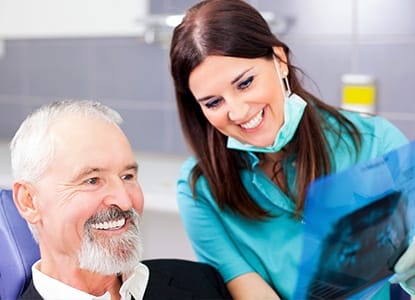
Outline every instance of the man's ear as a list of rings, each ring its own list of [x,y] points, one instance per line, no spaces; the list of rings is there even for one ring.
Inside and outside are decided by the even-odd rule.
[[[28,222],[32,224],[36,223],[39,220],[40,216],[38,207],[38,203],[36,201],[35,192],[33,186],[25,182],[20,182],[18,181],[13,183],[13,199],[16,207],[23,218]]]

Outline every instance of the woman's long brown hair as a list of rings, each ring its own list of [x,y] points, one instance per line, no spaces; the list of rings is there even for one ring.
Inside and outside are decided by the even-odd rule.
[[[175,28],[170,49],[171,72],[174,82],[177,104],[182,130],[187,141],[198,161],[192,172],[191,184],[195,198],[195,185],[200,175],[205,177],[213,195],[221,209],[227,208],[247,218],[254,219],[265,219],[271,214],[258,205],[249,195],[241,180],[240,171],[245,168],[250,168],[245,152],[226,148],[227,137],[214,128],[205,117],[199,105],[190,90],[188,84],[190,73],[209,55],[219,55],[246,58],[258,58],[273,59],[273,47],[283,47],[287,58],[286,62],[289,72],[288,78],[292,92],[297,94],[308,103],[296,134],[285,150],[287,156],[294,155],[296,159],[297,172],[296,177],[296,191],[294,201],[296,205],[296,214],[300,215],[303,210],[307,187],[311,181],[323,175],[330,173],[333,167],[331,161],[331,152],[324,132],[329,129],[340,138],[343,133],[351,136],[357,154],[361,143],[361,137],[356,127],[333,107],[325,103],[304,89],[301,85],[296,73],[301,71],[290,63],[290,50],[286,45],[273,35],[268,25],[258,11],[242,0],[205,0],[189,9],[181,24]],[[337,127],[330,126],[327,120],[328,115],[334,117],[338,123]]]

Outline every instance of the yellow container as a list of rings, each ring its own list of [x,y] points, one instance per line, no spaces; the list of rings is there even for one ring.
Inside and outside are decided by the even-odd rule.
[[[346,74],[342,76],[342,98],[341,107],[345,109],[366,113],[372,114],[376,113],[376,87],[374,77],[370,75],[360,74]]]

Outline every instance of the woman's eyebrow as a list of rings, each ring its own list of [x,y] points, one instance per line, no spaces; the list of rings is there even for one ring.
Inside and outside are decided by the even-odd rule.
[[[254,68],[252,67],[248,69],[247,69],[234,78],[231,82],[231,84],[233,84],[237,82],[239,80],[248,72]]]
[[[251,67],[242,72],[234,78],[231,82],[232,85],[236,83],[239,80],[248,72],[254,68],[255,67]],[[201,98],[195,99],[199,102],[205,101],[215,96],[211,95],[210,95]]]
[[[198,102],[202,102],[207,100],[215,96],[206,96],[201,98],[196,99]]]

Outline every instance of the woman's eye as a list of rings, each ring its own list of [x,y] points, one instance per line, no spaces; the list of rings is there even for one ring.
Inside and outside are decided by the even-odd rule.
[[[90,178],[85,181],[86,184],[92,185],[96,185],[98,183],[99,179],[96,177],[92,177],[94,178]]]
[[[253,81],[254,77],[252,76],[249,77],[245,80],[238,84],[238,88],[241,89],[245,89],[249,87]]]
[[[222,98],[216,98],[206,103],[205,106],[209,109],[214,108],[218,106],[222,100]]]

